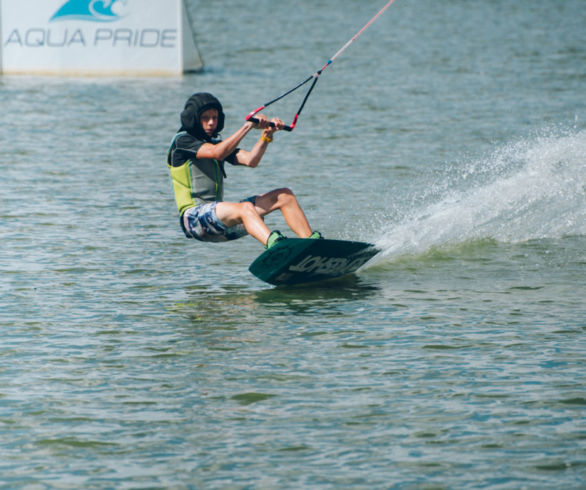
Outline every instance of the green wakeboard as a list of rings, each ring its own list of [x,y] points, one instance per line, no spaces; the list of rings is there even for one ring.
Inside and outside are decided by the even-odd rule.
[[[289,238],[278,242],[259,256],[249,267],[249,271],[258,278],[273,285],[292,285],[324,280],[343,276],[354,272],[362,266],[379,252],[375,245],[368,243],[342,240]]]

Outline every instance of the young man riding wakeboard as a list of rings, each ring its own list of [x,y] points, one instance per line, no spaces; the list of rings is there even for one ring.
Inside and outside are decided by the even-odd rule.
[[[321,233],[312,230],[293,192],[287,188],[279,188],[266,193],[249,197],[239,202],[223,202],[223,181],[226,176],[224,166],[225,162],[256,168],[277,131],[282,130],[285,123],[276,117],[270,122],[263,114],[256,114],[257,123],[248,121],[232,135],[222,141],[218,136],[224,126],[225,115],[218,99],[209,93],[195,93],[187,101],[181,115],[181,127],[173,139],[167,155],[167,162],[171,176],[182,229],[187,237],[203,241],[215,242],[233,240],[249,234],[268,248],[286,237],[277,230],[270,232],[262,217],[279,209],[290,229],[301,238],[321,238]],[[261,137],[249,152],[238,147],[242,140],[253,128],[262,130]]]

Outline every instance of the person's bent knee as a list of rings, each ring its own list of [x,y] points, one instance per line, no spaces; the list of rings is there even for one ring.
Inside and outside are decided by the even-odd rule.
[[[254,205],[250,202],[231,203],[219,202],[216,211],[218,217],[226,227],[231,227],[240,224],[249,219],[254,219],[258,214]]]
[[[276,191],[278,195],[294,195],[293,191],[289,188],[285,187],[277,189],[276,190]]]
[[[254,215],[258,215],[258,213],[254,205],[250,202],[243,202],[238,204],[240,209],[240,213],[242,217]]]
[[[288,188],[280,188],[282,189],[277,189],[276,193],[277,195],[277,199],[281,205],[285,205],[296,201],[296,198],[292,190]]]

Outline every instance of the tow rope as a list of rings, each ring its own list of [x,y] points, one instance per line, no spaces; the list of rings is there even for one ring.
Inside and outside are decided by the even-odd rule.
[[[292,131],[295,127],[299,117],[304,107],[320,76],[325,69],[334,62],[337,57],[365,31],[383,14],[385,10],[389,8],[393,4],[395,0],[390,0],[388,3],[343,46],[330,58],[324,66],[296,86],[277,97],[265,103],[261,106],[248,114],[245,119],[254,123],[258,123],[259,119],[254,117],[256,114],[270,105],[280,100],[298,89],[313,79],[313,81],[292,121],[290,125],[284,127],[285,130]],[[272,122],[269,125],[274,126]]]

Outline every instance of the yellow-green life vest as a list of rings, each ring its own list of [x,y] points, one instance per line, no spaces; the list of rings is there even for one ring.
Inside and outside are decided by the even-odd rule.
[[[167,157],[167,161],[176,202],[180,215],[188,209],[207,202],[223,201],[223,180],[225,176],[222,162],[212,159],[197,159],[194,151],[177,147],[177,141],[183,136],[189,137],[187,132],[181,132],[176,134],[171,143]],[[178,165],[173,167],[173,152],[181,152],[187,158]]]

